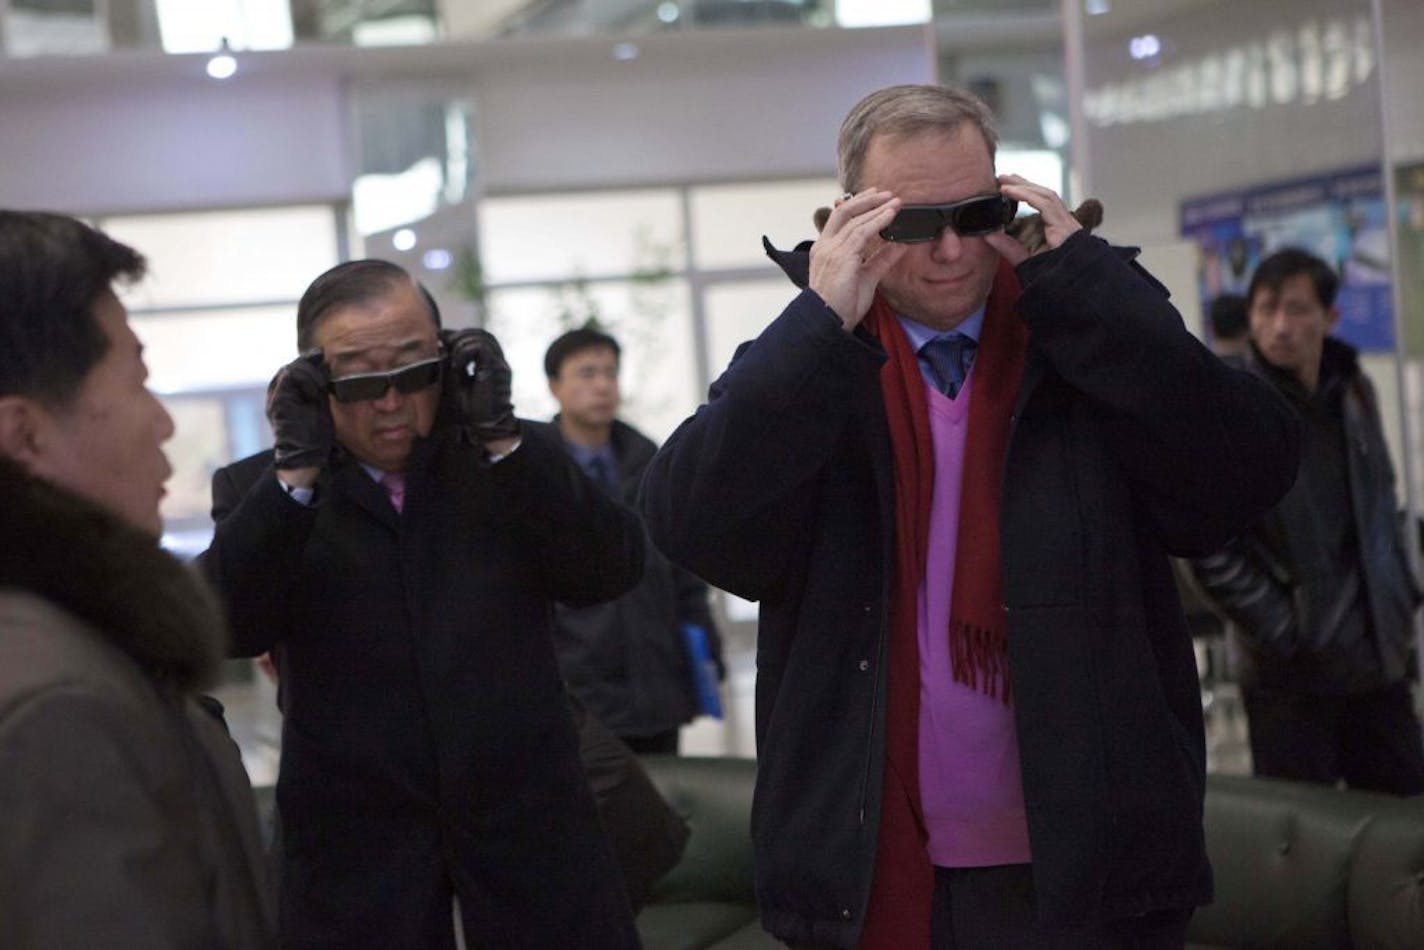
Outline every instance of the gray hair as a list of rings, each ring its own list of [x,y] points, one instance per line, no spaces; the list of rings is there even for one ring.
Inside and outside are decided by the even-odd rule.
[[[879,136],[901,137],[927,132],[952,133],[967,121],[980,132],[993,160],[998,142],[997,124],[991,111],[983,100],[969,92],[955,87],[926,84],[906,84],[883,88],[864,97],[852,108],[841,125],[837,143],[838,174],[842,188],[851,193],[859,191],[864,183],[860,180],[866,154],[873,140]]]

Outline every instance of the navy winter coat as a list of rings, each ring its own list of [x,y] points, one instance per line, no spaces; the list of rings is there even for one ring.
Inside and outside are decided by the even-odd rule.
[[[1188,333],[1159,284],[1098,238],[1081,232],[1017,268],[1024,289],[1016,307],[1031,332],[1025,376],[1015,407],[1002,484],[1002,573],[1017,731],[1040,917],[1047,926],[1075,925],[1204,903],[1213,893],[1202,828],[1205,745],[1194,657],[1167,556],[1210,551],[1277,500],[1294,480],[1300,438],[1292,413],[1269,385],[1224,365]],[[644,478],[644,511],[653,541],[670,556],[714,584],[760,603],[757,700],[758,780],[753,815],[758,898],[765,927],[782,939],[854,946],[866,914],[880,812],[893,511],[891,452],[878,375],[886,354],[863,330],[848,334],[818,296],[807,289],[732,362],[703,405],[665,444]]]

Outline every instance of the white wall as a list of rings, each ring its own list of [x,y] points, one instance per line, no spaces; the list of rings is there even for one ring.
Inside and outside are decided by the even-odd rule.
[[[1389,128],[1392,157],[1396,162],[1424,160],[1424,112],[1420,99],[1424,86],[1424,12],[1424,4],[1417,0],[1379,0],[1383,29],[1385,80],[1388,98],[1385,108],[1385,117]]]
[[[936,72],[930,34],[920,27],[889,30],[827,31],[798,29],[670,34],[638,39],[639,58],[626,62],[613,61],[610,40],[594,41],[595,59],[581,61],[579,70],[562,69],[545,57],[480,74],[478,85],[479,136],[486,190],[493,192],[678,181],[792,177],[833,172],[835,134],[848,108],[865,93],[891,83],[932,81]]]
[[[1179,201],[1245,186],[1377,162],[1381,154],[1381,124],[1377,73],[1370,49],[1357,49],[1358,40],[1371,45],[1370,3],[1360,0],[1214,0],[1172,18],[1114,30],[1111,16],[1089,18],[1084,61],[1088,167],[1081,170],[1089,192],[1105,201],[1107,229],[1120,240],[1148,244],[1177,238]],[[1110,122],[1103,118],[1104,93],[1113,89],[1128,91],[1139,109],[1156,94],[1184,110],[1170,117]],[[1346,31],[1329,34],[1349,44],[1343,56],[1311,56],[1301,42],[1302,31],[1321,37],[1341,23]],[[1129,40],[1151,33],[1164,47],[1157,62],[1136,62],[1129,56]],[[1203,81],[1203,71],[1224,67],[1234,55],[1237,62],[1254,64],[1239,83]],[[1343,83],[1343,94],[1337,98],[1302,81],[1306,72]],[[1197,95],[1197,109],[1175,84],[1185,77]],[[1219,91],[1229,88],[1244,93],[1236,102]]]
[[[928,27],[877,30],[809,30],[699,31],[642,38],[639,59],[615,62],[610,39],[510,41],[404,49],[306,49],[240,56],[238,76],[221,83],[204,76],[202,57],[166,57],[155,53],[40,61],[0,60],[0,205],[90,213],[149,211],[349,199],[352,174],[347,93],[352,82],[467,90],[477,102],[482,171],[487,189],[498,191],[824,174],[834,167],[834,138],[840,119],[855,98],[882,84],[933,79],[935,54]]]
[[[122,72],[116,77],[83,65],[84,78],[10,84],[0,72],[0,120],[7,132],[0,136],[0,205],[93,213],[340,200],[349,195],[341,85],[337,76],[242,77],[225,86],[208,79],[192,57],[183,57],[188,70],[170,69],[155,75]]]

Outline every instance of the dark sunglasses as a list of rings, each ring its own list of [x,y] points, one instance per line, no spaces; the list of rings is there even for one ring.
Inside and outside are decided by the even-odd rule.
[[[412,394],[435,384],[440,381],[444,359],[436,357],[384,372],[362,373],[329,379],[328,390],[337,401],[344,403],[376,400],[382,398],[392,386],[401,394]]]
[[[1014,219],[1018,206],[1017,200],[996,194],[976,197],[948,204],[926,205],[908,205],[901,208],[889,225],[880,232],[880,236],[887,241],[902,243],[923,243],[937,240],[946,227],[961,236],[976,236],[990,233],[1004,227]]]

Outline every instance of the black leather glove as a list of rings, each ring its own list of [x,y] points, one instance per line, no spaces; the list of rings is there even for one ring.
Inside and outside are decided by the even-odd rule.
[[[281,368],[276,375],[266,412],[274,433],[274,464],[277,469],[294,469],[325,466],[334,447],[335,435],[327,397],[327,379],[320,352],[314,352],[302,356]]]
[[[511,394],[512,373],[494,336],[482,329],[441,330],[440,338],[447,355],[448,370],[445,385],[454,419],[471,443],[484,446],[492,442],[518,437],[520,429],[512,407]]]

